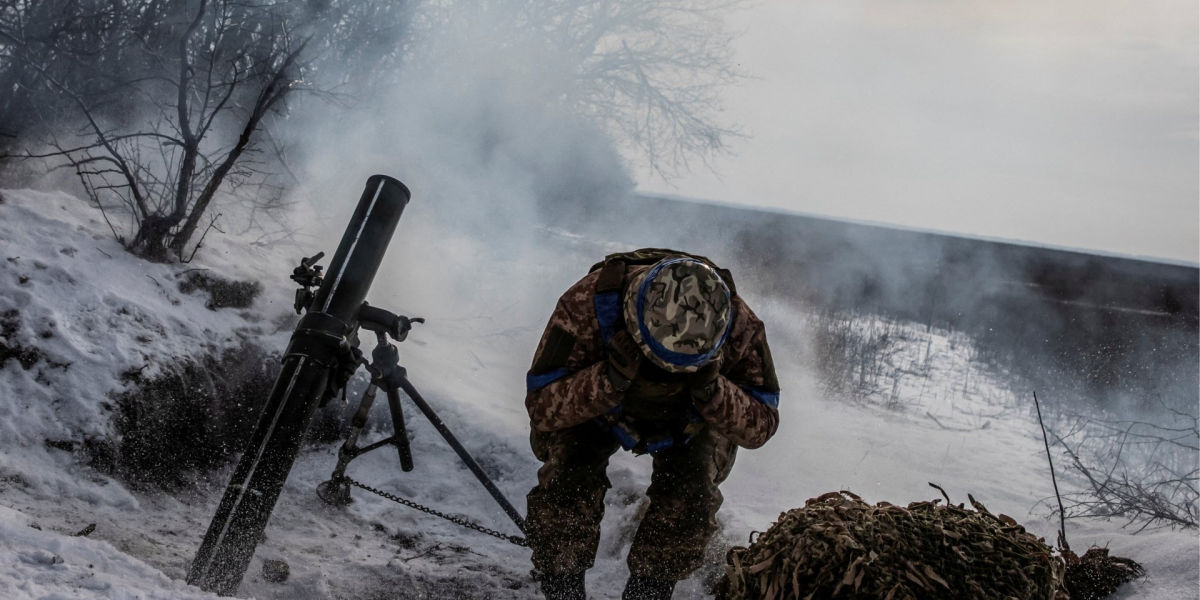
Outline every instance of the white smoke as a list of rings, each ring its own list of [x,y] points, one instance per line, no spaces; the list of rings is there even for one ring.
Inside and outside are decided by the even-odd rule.
[[[309,102],[294,120],[313,125],[303,132],[302,145],[308,148],[297,173],[302,184],[298,195],[315,204],[321,248],[331,253],[367,177],[378,172],[401,179],[413,192],[373,291],[374,303],[436,318],[474,317],[508,307],[503,318],[516,321],[544,320],[557,294],[598,257],[590,256],[550,269],[513,269],[513,265],[566,260],[548,247],[543,217],[559,204],[597,205],[626,198],[633,184],[609,134],[562,108],[561,99],[571,94],[575,81],[573,57],[554,54],[551,44],[489,11],[473,12],[459,8],[451,19],[440,15],[437,26],[424,30],[405,68],[395,75],[380,74],[389,82],[377,96],[356,99],[349,107]],[[510,312],[530,298],[535,306],[519,317]]]

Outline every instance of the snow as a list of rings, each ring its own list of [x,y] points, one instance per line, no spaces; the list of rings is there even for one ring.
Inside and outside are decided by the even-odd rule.
[[[0,585],[9,599],[36,598],[44,600],[100,598],[105,599],[204,599],[217,597],[167,577],[146,563],[115,548],[107,542],[47,530],[23,513],[0,505]]]
[[[66,194],[3,189],[0,205],[0,313],[17,310],[20,325],[14,339],[44,353],[28,370],[12,359],[0,367],[0,590],[5,598],[212,598],[182,581],[232,467],[216,472],[183,494],[135,490],[80,463],[75,453],[45,445],[111,434],[111,396],[128,386],[120,374],[138,368],[152,375],[168,361],[250,340],[281,349],[290,331],[273,325],[291,310],[290,269],[298,256],[332,248],[262,247],[231,237],[213,239],[192,265],[151,264],[132,258],[117,245],[99,213]],[[831,490],[850,489],[870,501],[902,503],[941,496],[928,483],[941,484],[957,503],[969,494],[1052,541],[1057,524],[1047,502],[1053,495],[1040,434],[1026,395],[975,361],[971,341],[960,334],[860,317],[851,326],[865,330],[887,326],[896,341],[884,371],[857,397],[830,392],[814,370],[814,318],[782,298],[756,298],[753,289],[741,289],[768,328],[783,390],[780,432],[763,449],[742,452],[724,489],[721,541],[737,545],[806,499]],[[421,233],[422,216],[410,206],[370,303],[428,319],[399,347],[409,378],[520,510],[538,465],[528,450],[523,395],[525,369],[558,293],[612,245],[560,229],[534,231],[545,247],[531,260],[488,260],[483,243],[449,232]],[[334,467],[337,445],[307,448],[298,459],[238,595],[257,598],[470,597],[536,598],[527,551],[354,489],[355,502],[343,509],[325,506],[312,492]],[[366,483],[511,534],[516,529],[411,404],[404,405],[417,470],[403,474],[393,451],[383,450],[355,459],[347,474]],[[1200,597],[1200,553],[1197,532],[1162,528],[1135,533],[1117,521],[1071,520],[1068,537],[1077,550],[1096,543],[1145,564],[1148,575],[1124,588],[1117,597],[1161,600]],[[649,458],[620,453],[612,461],[603,536],[596,566],[588,575],[589,591],[597,598],[618,598],[627,573],[624,560],[649,475]],[[208,310],[203,296],[178,292],[178,279],[191,268],[208,268],[227,277],[263,281],[264,295],[248,310]],[[432,241],[462,272],[447,272],[412,256]],[[262,559],[286,559],[292,574],[284,584],[268,583],[261,575]],[[386,402],[377,402],[367,442],[386,435]],[[679,586],[676,598],[701,597],[705,569]],[[88,537],[71,536],[93,522],[98,526]]]
[[[6,192],[0,231],[4,278],[0,312],[18,311],[23,328],[16,334],[24,345],[36,345],[47,357],[33,369],[24,370],[13,361],[6,363],[1,384],[5,397],[22,399],[0,405],[4,437],[22,444],[41,443],[43,439],[67,439],[78,434],[101,435],[108,429],[101,399],[107,391],[123,387],[119,374],[144,367],[143,375],[154,376],[165,357],[191,355],[200,350],[227,345],[239,336],[255,335],[261,327],[251,315],[207,310],[202,296],[179,293],[177,278],[190,267],[132,261],[104,226],[100,215],[64,193]],[[254,265],[254,256],[245,256],[247,265]]]

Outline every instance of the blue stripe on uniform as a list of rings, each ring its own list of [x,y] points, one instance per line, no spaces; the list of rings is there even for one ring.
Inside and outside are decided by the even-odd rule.
[[[527,374],[527,392],[531,392],[544,387],[557,380],[569,374],[569,370],[565,368],[561,368],[550,372],[542,374]]]
[[[614,424],[611,429],[612,432],[618,441],[625,450],[632,450],[638,445],[638,440],[627,430],[620,424]]]
[[[761,403],[774,408],[778,408],[779,400],[779,392],[768,392],[761,389],[746,386],[742,386],[742,389],[748,394]]]
[[[647,453],[653,454],[674,447],[674,439],[669,437],[648,444],[647,449]]]

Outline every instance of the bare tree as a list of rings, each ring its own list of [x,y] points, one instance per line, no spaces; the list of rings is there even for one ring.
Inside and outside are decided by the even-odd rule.
[[[83,119],[83,129],[68,142],[52,140],[53,152],[35,156],[64,158],[77,174],[90,199],[103,209],[122,207],[133,220],[133,235],[117,235],[132,252],[153,259],[165,259],[169,251],[181,258],[217,192],[227,180],[234,186],[255,176],[255,168],[243,160],[263,122],[298,85],[302,67],[298,62],[307,41],[288,13],[276,7],[220,0],[190,2],[113,5],[104,18],[111,21],[154,20],[153,32],[140,37],[134,27],[104,49],[145,66],[136,73],[105,73],[112,84],[105,89],[80,89],[31,57],[26,60],[44,84],[65,96]],[[17,47],[28,43],[7,30],[1,34]],[[163,12],[149,17],[142,10]]]
[[[621,0],[613,2],[578,2],[561,12],[548,11],[546,25],[556,31],[568,50],[582,57],[576,94],[569,99],[578,109],[642,151],[653,169],[666,177],[688,168],[690,159],[697,158],[707,165],[711,157],[727,150],[728,139],[740,135],[734,127],[719,121],[720,90],[744,78],[732,65],[730,43],[733,37],[724,30],[723,19],[738,5],[737,0],[661,0],[655,1]]]
[[[0,142],[0,150],[12,147],[24,136],[46,122],[61,106],[56,97],[42,97],[37,93],[39,74],[31,64],[36,56],[44,64],[61,64],[61,58],[55,50],[61,41],[77,33],[79,28],[77,20],[66,17],[54,17],[60,7],[53,2],[41,2],[26,0],[0,0],[0,126],[7,134]],[[94,53],[98,40],[106,38],[106,32],[98,29],[89,41],[75,47],[90,54]]]
[[[46,127],[49,151],[23,153],[24,158],[60,158],[76,173],[89,199],[103,210],[115,235],[130,251],[158,261],[172,256],[186,260],[216,223],[209,211],[220,194],[252,193],[266,207],[279,203],[280,148],[264,136],[270,122],[284,114],[288,99],[300,90],[316,90],[311,79],[325,57],[348,54],[355,43],[343,36],[349,31],[399,25],[402,3],[342,0],[313,3],[294,0],[114,0],[0,0],[0,68],[0,77],[24,78],[17,89],[27,92],[33,81],[64,100],[77,125],[68,131],[58,121]],[[369,68],[389,55],[382,52],[363,63]]]
[[[572,82],[555,100],[568,110],[587,117],[613,135],[616,141],[640,151],[659,175],[669,177],[689,168],[691,159],[700,159],[706,166],[711,157],[726,151],[729,139],[740,135],[735,127],[720,120],[720,90],[745,78],[733,65],[729,35],[723,21],[743,3],[739,0],[608,0],[600,3],[583,0],[488,0],[440,3],[445,10],[435,14],[431,21],[459,18],[469,12],[504,33],[506,44],[522,44],[542,48],[541,61],[568,65]]]

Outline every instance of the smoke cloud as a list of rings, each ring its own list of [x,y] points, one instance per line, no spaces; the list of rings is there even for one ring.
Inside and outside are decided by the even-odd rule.
[[[414,193],[375,288],[374,297],[403,305],[403,310],[436,318],[458,318],[507,309],[503,320],[520,322],[544,320],[559,292],[590,265],[594,255],[554,269],[514,269],[514,265],[567,262],[547,241],[546,217],[562,202],[576,206],[601,205],[627,197],[633,184],[608,134],[562,108],[558,100],[571,92],[575,74],[569,60],[548,51],[548,43],[506,26],[506,19],[461,9],[451,18],[440,17],[439,25],[423,31],[407,65],[371,97],[355,99],[350,108],[310,102],[297,122],[314,124],[301,138],[308,153],[300,165],[301,195],[313,203],[322,240],[338,240],[340,226],[368,176],[378,171],[399,178]],[[537,299],[535,308],[525,304],[526,299]]]
[[[554,52],[554,44],[495,8],[478,11],[460,10],[419,32],[404,70],[377,85],[375,95],[355,100],[351,108],[311,103],[293,119],[311,125],[300,132],[308,153],[300,163],[301,194],[313,203],[319,239],[332,247],[366,177],[378,171],[402,179],[414,193],[372,297],[373,303],[435,320],[478,319],[480,335],[513,330],[509,343],[531,355],[540,329],[559,294],[607,252],[646,246],[669,247],[705,255],[732,269],[742,294],[774,319],[767,325],[786,350],[780,354],[781,368],[796,370],[796,382],[808,377],[799,361],[806,345],[798,307],[882,313],[935,326],[968,327],[992,347],[990,354],[1022,358],[1031,380],[1111,408],[1157,410],[1152,398],[1165,398],[1172,407],[1195,405],[1195,317],[1178,321],[1100,309],[1088,303],[1112,291],[1112,283],[1092,275],[1073,280],[1071,290],[1043,289],[1055,279],[1028,280],[1037,263],[1026,254],[960,238],[815,222],[802,229],[768,213],[706,208],[634,196],[631,171],[610,134],[562,102],[576,92],[578,57]],[[1045,293],[1056,299],[1043,303],[1034,296]],[[853,193],[861,202],[878,194]]]

